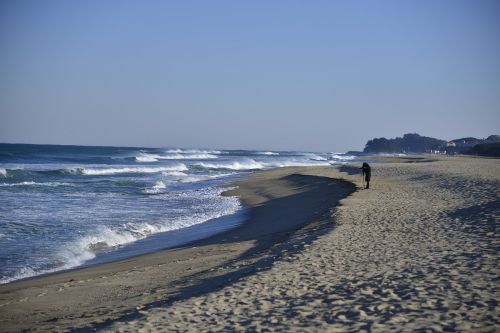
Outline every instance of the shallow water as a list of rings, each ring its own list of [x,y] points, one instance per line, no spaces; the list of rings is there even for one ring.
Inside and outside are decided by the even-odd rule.
[[[244,151],[228,151],[200,149],[138,148],[0,144],[0,283],[89,264],[114,260],[178,245],[234,227],[243,221],[242,207],[237,197],[222,197],[220,185],[240,178],[253,171],[276,167],[303,165],[328,165],[342,162],[353,157],[331,153]]]

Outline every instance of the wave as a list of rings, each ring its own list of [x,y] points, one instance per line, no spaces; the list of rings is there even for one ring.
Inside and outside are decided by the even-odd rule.
[[[177,177],[181,177],[188,176],[186,173],[179,171],[169,171],[167,172],[162,172],[162,175],[167,176]]]
[[[318,155],[314,155],[309,157],[311,160],[318,161],[327,161],[328,159],[326,157]]]
[[[184,154],[176,153],[172,153],[167,155],[149,154],[145,153],[141,153],[140,155],[135,157],[136,162],[156,162],[160,160],[184,160],[190,159],[194,160],[209,159],[217,159],[218,156],[208,153]]]
[[[301,153],[300,155],[305,157],[310,160],[317,161],[327,161],[328,159],[327,157],[314,153]]]
[[[271,161],[266,162],[262,162],[256,161],[252,159],[248,159],[243,161],[238,161],[223,163],[209,163],[201,162],[194,165],[208,169],[212,169],[233,170],[237,171],[252,170],[259,170],[263,169],[280,167],[297,166],[320,166],[331,165],[326,158],[323,159],[316,159],[318,160],[311,159],[303,160],[305,159],[295,160],[294,159],[288,160],[282,160],[278,159]]]
[[[177,196],[188,198],[198,198],[204,203],[202,207],[198,205],[194,209],[186,208],[187,214],[163,221],[136,223],[132,222],[113,227],[100,226],[88,234],[62,245],[60,249],[55,251],[55,255],[49,259],[56,265],[50,268],[39,268],[28,265],[20,269],[10,276],[0,279],[0,284],[6,283],[16,280],[73,268],[79,266],[96,257],[99,253],[143,239],[150,235],[162,232],[171,231],[193,226],[220,217],[236,213],[241,207],[238,197],[224,197],[220,195],[226,189],[212,187],[199,190],[194,190],[178,193]],[[158,183],[159,187],[164,186]]]
[[[170,150],[166,150],[166,153],[189,154],[223,154],[224,152],[217,150],[209,150],[189,149],[168,149]]]
[[[129,167],[107,168],[86,168],[66,169],[71,172],[86,175],[108,175],[121,174],[140,173],[144,174],[151,173],[158,173],[172,171],[185,171],[189,169],[183,164],[176,164],[178,165],[159,167]]]
[[[135,156],[134,159],[138,162],[157,162],[159,157],[158,155],[148,154],[144,154],[144,153],[137,156]]]
[[[15,177],[16,174],[24,171],[24,167],[14,166],[15,167],[4,168],[0,168],[0,178],[6,178]]]
[[[161,159],[216,159],[219,157],[215,155],[208,153],[198,153],[196,154],[175,154],[163,156],[162,155]]]
[[[204,200],[204,207],[198,207],[199,209],[193,213],[175,218],[158,224],[145,223],[126,223],[125,228],[139,240],[151,234],[176,230],[188,227],[205,222],[209,220],[236,213],[241,207],[240,200],[236,197],[223,197],[219,194],[233,188],[218,188],[212,187],[199,190],[195,190],[177,193],[176,196],[190,198],[195,197]]]
[[[203,163],[205,162],[196,163],[195,165],[208,169],[216,169],[239,170],[253,170],[264,169],[265,165],[252,159],[248,159],[244,161],[237,161],[226,163]]]
[[[150,188],[148,188],[141,191],[142,193],[147,194],[157,194],[162,192],[167,186],[165,182],[163,181],[158,181]]]
[[[267,151],[263,151],[265,152],[256,152],[257,155],[261,155],[274,156],[280,155],[279,153],[275,152]]]
[[[31,174],[36,173],[36,174],[56,176],[65,175],[87,175],[92,176],[103,175],[126,174],[149,174],[165,172],[182,171],[188,170],[187,166],[182,163],[178,163],[172,165],[153,167],[146,166],[142,167],[128,166],[118,166],[114,167],[108,166],[98,167],[100,166],[86,167],[73,167],[58,169],[20,169],[20,174]],[[10,169],[8,169],[9,175],[10,177]]]
[[[229,176],[235,174],[233,173],[221,173],[209,175],[205,174],[200,175],[188,174],[184,172],[173,171],[171,172],[162,172],[162,175],[172,178],[177,181],[183,183],[189,183],[202,181],[220,178]]]
[[[56,263],[55,267],[49,268],[38,268],[30,266],[23,267],[10,277],[5,277],[0,280],[0,284],[2,284],[21,279],[50,273],[73,268],[81,265],[87,261],[95,258],[97,253],[108,247],[117,246],[132,242],[136,240],[131,233],[116,232],[107,227],[99,227],[97,232],[92,235],[85,236],[73,243],[67,244],[51,259]]]
[[[286,160],[284,161],[277,161],[270,163],[269,163],[265,166],[270,167],[275,167],[273,168],[280,167],[301,166],[327,166],[332,164],[326,161],[317,161],[311,160],[307,161],[301,160],[303,161],[290,160]]]
[[[355,156],[349,155],[340,154],[332,153],[331,155],[331,159],[338,160],[351,160],[356,158]]]
[[[24,181],[26,182],[16,183],[4,183],[0,184],[0,187],[8,187],[27,186],[45,186],[49,187],[66,186],[72,186],[72,184],[68,183],[54,182],[50,182],[42,183],[30,181]]]
[[[379,153],[376,155],[380,156],[387,157],[402,157],[409,156],[405,153]]]
[[[220,178],[227,177],[233,175],[233,173],[221,173],[223,174],[211,175],[196,175],[188,176],[179,180],[182,183],[189,183],[202,181]]]

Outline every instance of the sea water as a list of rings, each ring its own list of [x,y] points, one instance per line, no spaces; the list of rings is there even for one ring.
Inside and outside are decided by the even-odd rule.
[[[326,153],[191,149],[106,147],[41,145],[0,144],[0,284],[20,279],[91,264],[115,260],[175,246],[235,227],[244,221],[244,211],[237,197],[220,196],[224,190],[221,185],[239,179],[256,170],[288,166],[328,165],[342,162],[353,158],[344,154]]]

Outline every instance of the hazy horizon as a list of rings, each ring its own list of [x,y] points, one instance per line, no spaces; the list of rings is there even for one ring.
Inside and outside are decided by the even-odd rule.
[[[500,3],[492,0],[392,1],[272,1],[239,2],[225,1],[204,2],[124,1],[7,1],[0,4],[0,142],[15,143],[114,146],[343,152],[363,149],[367,140],[378,137],[392,138],[411,133],[448,140],[471,136],[480,138],[499,133],[500,113]]]

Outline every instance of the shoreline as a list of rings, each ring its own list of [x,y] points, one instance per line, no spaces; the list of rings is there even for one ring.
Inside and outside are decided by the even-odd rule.
[[[312,167],[286,167],[251,174],[249,179],[227,184],[222,187],[238,186],[238,189],[227,190],[222,195],[239,196],[245,209],[249,210],[248,220],[233,229],[169,249],[102,264],[18,280],[0,286],[0,331],[11,331],[40,329],[45,330],[61,329],[72,330],[108,323],[123,317],[136,315],[139,310],[208,291],[218,285],[224,285],[233,279],[270,267],[273,261],[279,258],[279,253],[272,249],[293,236],[296,231],[312,225],[317,229],[326,223],[331,224],[329,214],[339,201],[354,191],[356,186],[344,180],[337,180],[326,177],[296,174]]]

